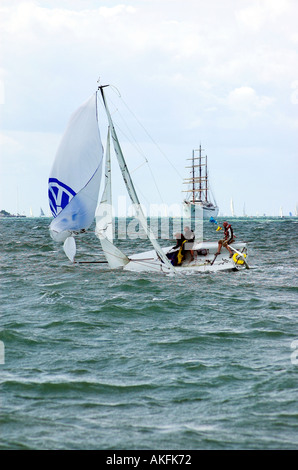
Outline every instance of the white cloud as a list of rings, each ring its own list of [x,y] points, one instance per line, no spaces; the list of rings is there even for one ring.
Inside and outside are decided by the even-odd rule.
[[[239,22],[247,29],[255,32],[260,30],[266,26],[268,22],[274,23],[280,20],[281,15],[286,12],[289,11],[291,3],[287,0],[261,0],[263,1],[252,2],[247,6],[241,9],[236,12],[236,17]]]
[[[244,86],[235,89],[229,93],[226,102],[229,107],[230,108],[237,111],[245,112],[249,114],[255,115],[260,113],[267,108],[274,102],[274,98],[266,96],[258,96],[255,90],[252,87]]]

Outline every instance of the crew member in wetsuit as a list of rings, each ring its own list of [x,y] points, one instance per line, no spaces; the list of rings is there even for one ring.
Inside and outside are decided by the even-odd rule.
[[[223,222],[224,232],[224,239],[219,240],[218,243],[218,250],[216,254],[216,255],[220,254],[220,252],[223,245],[230,253],[230,259],[233,255],[233,252],[229,246],[229,245],[235,241],[234,239],[234,235],[232,227],[227,221]]]

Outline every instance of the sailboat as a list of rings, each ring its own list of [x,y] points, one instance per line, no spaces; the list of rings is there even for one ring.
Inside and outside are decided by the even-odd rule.
[[[187,198],[184,199],[183,203],[184,213],[189,217],[194,217],[196,209],[197,208],[202,210],[204,219],[210,219],[210,217],[216,218],[218,214],[219,210],[213,195],[212,196],[213,202],[210,197],[211,191],[209,185],[207,163],[207,155],[203,156],[201,144],[199,148],[192,151],[192,158],[187,160],[191,160],[191,165],[186,167],[190,169],[190,173],[188,178],[184,179],[184,184],[188,184],[189,189],[182,191],[189,193]]]
[[[192,262],[185,258],[179,266],[174,266],[167,255],[172,247],[161,247],[156,237],[149,227],[122,151],[106,99],[105,88],[109,85],[99,85],[97,90],[71,117],[56,154],[49,178],[49,203],[54,218],[49,227],[50,235],[54,241],[63,243],[64,252],[71,262],[75,262],[76,250],[76,238],[78,234],[83,234],[91,225],[95,218],[95,234],[99,240],[108,265],[112,269],[122,269],[126,271],[142,272],[146,271],[170,274],[197,272],[210,272],[240,269],[244,267],[249,268],[246,258],[247,254],[246,243],[239,242],[232,245],[234,256],[229,258],[229,252],[223,248],[221,255],[216,255],[218,243],[201,241],[194,244],[193,249],[196,254]],[[136,217],[144,230],[151,244],[151,249],[145,252],[130,255],[126,255],[115,245],[114,240],[112,218],[112,182],[110,141],[112,141],[116,158],[130,199],[134,206]],[[107,145],[104,153],[98,121],[97,99],[101,99],[107,118]],[[99,201],[99,194],[102,176],[103,159],[105,160],[103,193]]]
[[[234,205],[232,197],[230,201],[231,216],[234,217],[235,217]]]

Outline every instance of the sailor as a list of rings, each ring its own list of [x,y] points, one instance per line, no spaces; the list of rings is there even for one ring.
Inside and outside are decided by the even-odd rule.
[[[181,264],[185,256],[185,246],[184,246],[186,242],[187,241],[182,233],[176,233],[175,236],[176,240],[176,244],[166,255],[171,261],[171,262],[174,266],[179,265]]]
[[[216,254],[216,255],[220,254],[220,252],[223,245],[230,253],[230,259],[233,255],[233,253],[229,245],[235,241],[234,239],[234,235],[233,230],[231,224],[227,224],[229,223],[225,221],[224,223],[223,221],[224,233],[224,239],[219,240],[218,243],[218,250]]]
[[[194,254],[193,247],[195,239],[195,235],[193,231],[187,226],[184,229],[184,236],[186,240],[185,249],[190,251],[191,257],[191,261],[195,260],[194,259]]]

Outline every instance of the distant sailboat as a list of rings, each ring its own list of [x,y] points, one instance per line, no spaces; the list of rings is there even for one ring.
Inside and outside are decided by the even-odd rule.
[[[245,205],[244,203],[243,210],[243,217],[247,217]]]
[[[281,207],[280,206],[279,215],[282,219],[284,216],[283,212],[283,208]]]
[[[210,197],[211,191],[208,179],[207,159],[207,155],[203,156],[201,145],[200,145],[199,149],[192,152],[191,165],[186,168],[190,168],[190,173],[188,178],[184,179],[184,184],[188,184],[189,189],[182,191],[190,194],[183,202],[184,211],[188,217],[194,216],[196,207],[202,210],[204,219],[210,219],[210,217],[216,218],[218,214],[219,210],[213,195],[212,196],[213,202]]]
[[[235,217],[234,207],[233,200],[231,197],[230,205],[231,213],[232,217]]]
[[[40,208],[40,217],[45,217],[45,216],[44,212],[42,208]]]
[[[232,244],[233,256],[229,258],[229,252],[223,249],[221,255],[216,255],[218,245],[216,241],[195,243],[192,249],[197,251],[198,257],[192,261],[183,260],[179,266],[173,265],[167,255],[173,247],[161,247],[158,241],[148,225],[132,179],[125,160],[107,103],[104,90],[105,86],[99,86],[98,91],[89,98],[72,116],[58,149],[49,180],[49,202],[54,218],[49,227],[51,236],[55,241],[64,243],[64,250],[68,258],[74,263],[76,252],[76,246],[75,237],[80,233],[84,233],[96,218],[95,234],[99,238],[103,252],[111,269],[120,269],[137,272],[147,271],[165,273],[213,272],[240,269],[244,267],[249,268],[246,261],[247,251],[246,243],[238,242]],[[116,156],[128,194],[134,206],[137,219],[144,230],[152,246],[151,250],[137,254],[127,256],[115,246],[113,238],[112,221],[111,159],[109,146],[110,140],[110,133]],[[98,116],[97,101],[99,93],[108,119],[109,129],[107,142],[104,187],[103,193],[98,207],[98,203],[104,153],[98,123]]]

